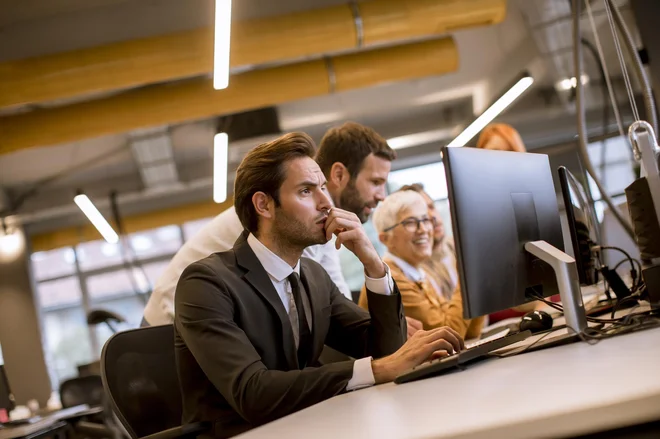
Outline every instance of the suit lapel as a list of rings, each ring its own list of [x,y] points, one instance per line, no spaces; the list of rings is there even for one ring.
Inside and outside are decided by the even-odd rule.
[[[298,364],[293,333],[289,317],[280,298],[267,273],[250,247],[247,242],[248,231],[245,231],[238,239],[234,246],[234,250],[238,264],[248,271],[243,275],[246,280],[253,288],[266,301],[279,317],[282,329],[283,345],[288,364],[291,369],[298,369]]]
[[[314,293],[316,290],[315,284],[310,282],[305,265],[301,259],[301,264],[300,268],[301,272],[301,279],[303,286],[304,286],[308,296],[312,313],[312,335],[313,345],[310,353],[312,357],[310,358],[315,358],[319,355],[324,344],[324,334],[319,334],[317,330],[321,321],[324,317],[321,312],[322,310],[318,295]]]

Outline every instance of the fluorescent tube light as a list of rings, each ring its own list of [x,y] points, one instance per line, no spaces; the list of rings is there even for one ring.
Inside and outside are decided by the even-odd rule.
[[[521,79],[501,97],[485,111],[447,146],[450,147],[463,147],[486,126],[533,84],[534,79],[528,76]]]
[[[215,16],[214,61],[213,84],[214,89],[219,90],[228,88],[229,76],[230,43],[231,23],[231,0],[216,0],[215,5]]]
[[[226,133],[219,133],[214,136],[214,147],[213,160],[214,164],[213,169],[213,199],[215,203],[221,203],[227,200],[227,180],[228,158],[228,137]]]
[[[393,149],[402,149],[444,140],[450,138],[455,131],[452,129],[439,129],[417,133],[391,138],[387,140],[388,145]]]
[[[74,197],[74,201],[85,215],[95,227],[106,241],[111,244],[115,244],[119,241],[119,237],[112,227],[96,207],[86,195],[81,194]]]

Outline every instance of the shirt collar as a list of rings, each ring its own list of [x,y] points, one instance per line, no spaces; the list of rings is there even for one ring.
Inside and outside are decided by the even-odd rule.
[[[300,259],[294,268],[270,250],[251,233],[250,233],[247,239],[248,244],[255,254],[257,258],[271,278],[272,278],[278,282],[281,282],[289,276],[294,271],[298,274],[300,274]]]
[[[402,271],[405,276],[415,282],[422,282],[425,278],[425,273],[421,270],[414,267],[402,259],[396,256],[389,252],[387,252],[386,257],[394,261],[399,267]]]

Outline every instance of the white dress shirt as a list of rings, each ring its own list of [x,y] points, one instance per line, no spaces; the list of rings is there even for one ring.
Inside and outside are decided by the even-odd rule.
[[[144,310],[144,318],[151,325],[173,324],[174,314],[174,298],[176,286],[182,273],[187,266],[212,254],[218,252],[226,251],[232,248],[236,240],[244,230],[233,206],[216,217],[183,245],[176,254],[155,284],[150,298]],[[334,239],[323,245],[310,246],[303,252],[303,256],[310,258],[322,265],[338,288],[347,298],[352,299],[350,290],[343,276],[340,265],[338,253],[335,247]]]
[[[294,271],[300,276],[300,260],[293,268],[259,241],[254,235],[250,233],[247,242],[266,271],[284,306],[285,310],[289,313],[292,300],[292,292],[288,276]],[[372,357],[367,357],[354,361],[353,377],[348,382],[346,390],[350,391],[374,385],[375,381],[371,364]],[[386,268],[386,274],[383,278],[375,279],[366,276],[365,284],[371,292],[390,295],[393,288],[393,282],[389,273],[389,268]],[[311,311],[305,307],[306,320],[312,330]]]

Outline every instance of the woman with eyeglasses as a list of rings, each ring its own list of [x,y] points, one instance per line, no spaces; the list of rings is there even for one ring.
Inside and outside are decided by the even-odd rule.
[[[425,330],[446,326],[450,327],[459,333],[463,338],[472,338],[479,335],[483,322],[482,318],[467,320],[463,318],[463,307],[460,291],[457,287],[447,299],[443,293],[441,285],[425,270],[425,262],[432,256],[435,219],[430,215],[424,198],[417,192],[408,190],[394,193],[386,197],[374,214],[373,223],[380,240],[388,249],[382,260],[388,265],[392,277],[399,287],[406,316],[420,320]],[[367,310],[367,293],[363,290],[358,304]]]

